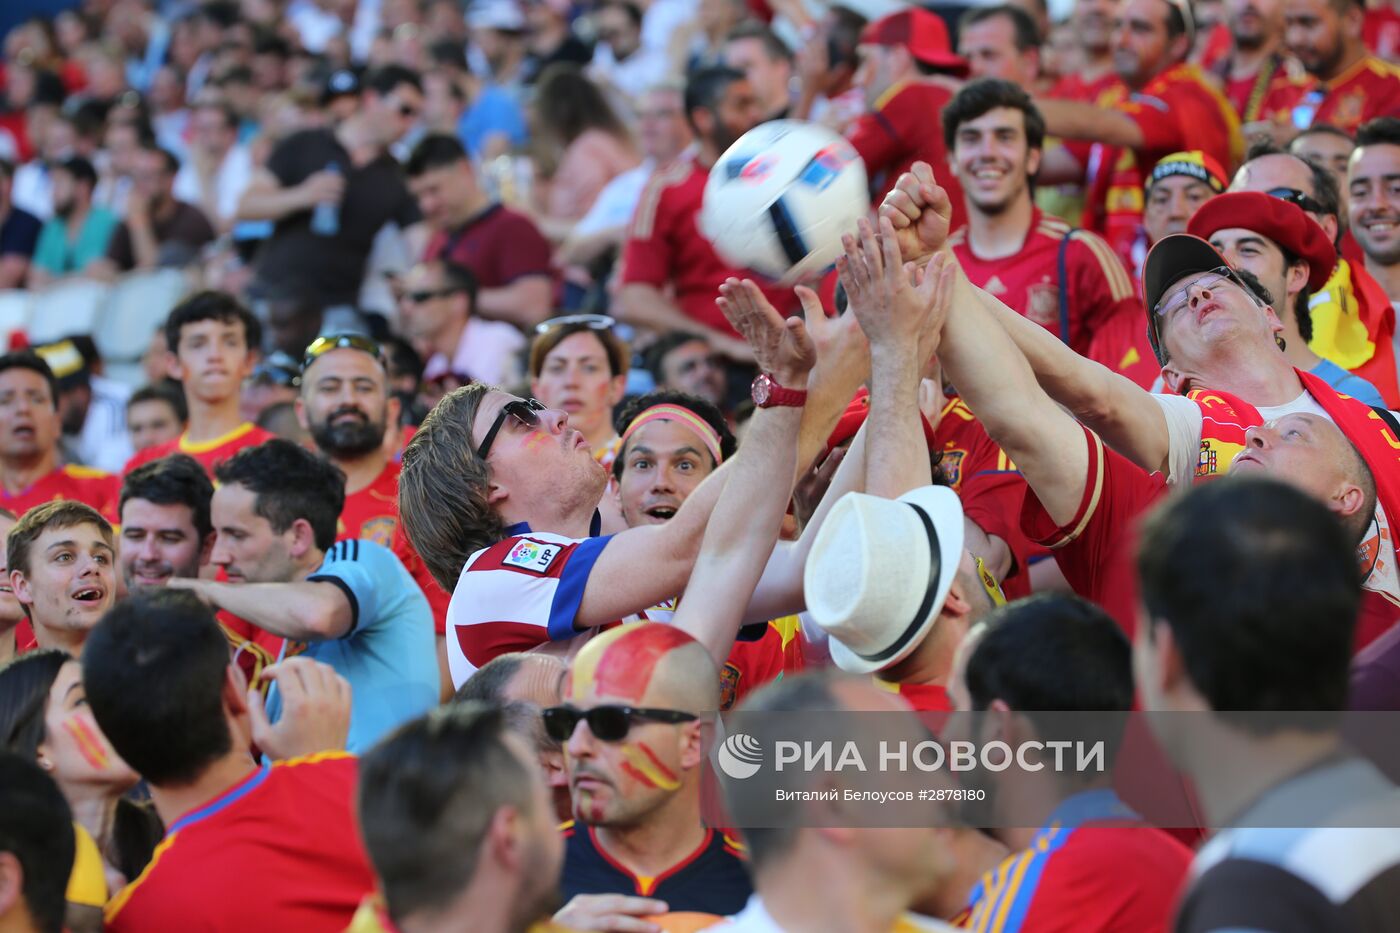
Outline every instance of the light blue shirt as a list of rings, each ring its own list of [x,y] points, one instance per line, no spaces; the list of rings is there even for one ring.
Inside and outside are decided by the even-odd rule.
[[[1376,388],[1367,380],[1343,369],[1329,360],[1323,359],[1309,372],[1321,379],[1338,392],[1348,395],[1371,407],[1386,407],[1384,401]]]
[[[491,135],[499,133],[508,139],[512,148],[523,146],[528,140],[528,131],[522,110],[511,94],[498,86],[486,85],[481,90],[476,99],[462,115],[458,124],[458,135],[472,159],[481,158],[481,149]]]
[[[367,540],[349,540],[336,543],[326,554],[323,563],[307,580],[330,583],[340,588],[350,602],[353,619],[350,630],[341,637],[307,644],[305,655],[329,665],[348,680],[352,689],[352,711],[347,751],[362,754],[393,728],[430,710],[439,700],[439,675],[431,610],[418,585],[391,550]],[[268,698],[268,715],[274,722],[281,716],[280,696],[275,683]]]

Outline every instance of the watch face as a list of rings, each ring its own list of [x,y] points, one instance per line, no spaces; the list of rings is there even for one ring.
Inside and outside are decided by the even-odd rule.
[[[772,382],[765,374],[757,377],[753,384],[752,391],[752,395],[754,403],[759,406],[765,405],[770,398]]]

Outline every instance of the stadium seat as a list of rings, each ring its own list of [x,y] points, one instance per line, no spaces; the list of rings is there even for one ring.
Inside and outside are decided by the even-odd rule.
[[[32,299],[31,292],[18,290],[0,291],[0,352],[8,348],[11,336],[16,332],[25,331],[29,321]]]
[[[85,280],[76,280],[62,283],[33,295],[28,333],[30,343],[35,345],[51,342],[72,334],[93,334],[111,289],[103,283]]]
[[[183,272],[171,268],[127,275],[117,283],[93,333],[93,338],[104,360],[107,364],[137,361],[144,355],[150,344],[152,334],[162,326],[171,309],[190,289]]]

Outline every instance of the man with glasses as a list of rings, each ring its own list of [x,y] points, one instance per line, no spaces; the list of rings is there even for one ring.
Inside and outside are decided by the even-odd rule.
[[[1338,253],[1332,274],[1308,301],[1314,331],[1308,343],[1314,352],[1374,384],[1390,407],[1400,406],[1400,383],[1397,379],[1394,347],[1395,315],[1381,289],[1362,264],[1346,257],[1355,255],[1347,252],[1340,190],[1331,172],[1322,165],[1264,144],[1251,149],[1249,159],[1240,168],[1230,186],[1231,191],[1260,191],[1298,206],[1319,223]]]
[[[476,314],[478,291],[476,278],[468,268],[447,259],[433,259],[414,265],[398,283],[399,327],[401,333],[427,361],[423,376],[429,382],[451,372],[488,384],[512,385],[520,376],[519,356],[525,346],[525,340],[516,328],[503,322],[483,319]]]
[[[724,915],[740,911],[752,892],[742,845],[721,830],[706,827],[701,820],[701,781],[705,759],[704,722],[719,706],[719,675],[707,650],[676,627],[658,624],[621,626],[591,640],[572,662],[563,704],[543,710],[546,731],[563,746],[575,820],[564,824],[565,850],[562,887],[566,899],[582,894],[618,894],[657,899],[670,911],[700,911]]]
[[[322,310],[356,305],[369,254],[377,232],[390,222],[407,231],[422,219],[401,167],[388,148],[415,124],[422,100],[420,80],[414,72],[398,66],[388,66],[366,78],[362,111],[334,127],[299,130],[277,144],[240,199],[236,218],[245,221],[275,221],[275,227],[259,252],[255,265],[255,285],[266,293],[314,296],[314,304]],[[333,223],[324,223],[329,209]]]

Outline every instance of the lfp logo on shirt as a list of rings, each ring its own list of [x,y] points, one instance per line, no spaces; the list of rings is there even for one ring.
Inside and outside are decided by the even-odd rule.
[[[527,540],[520,540],[502,561],[502,564],[538,573],[542,573],[546,571],[559,552],[559,547]]]

